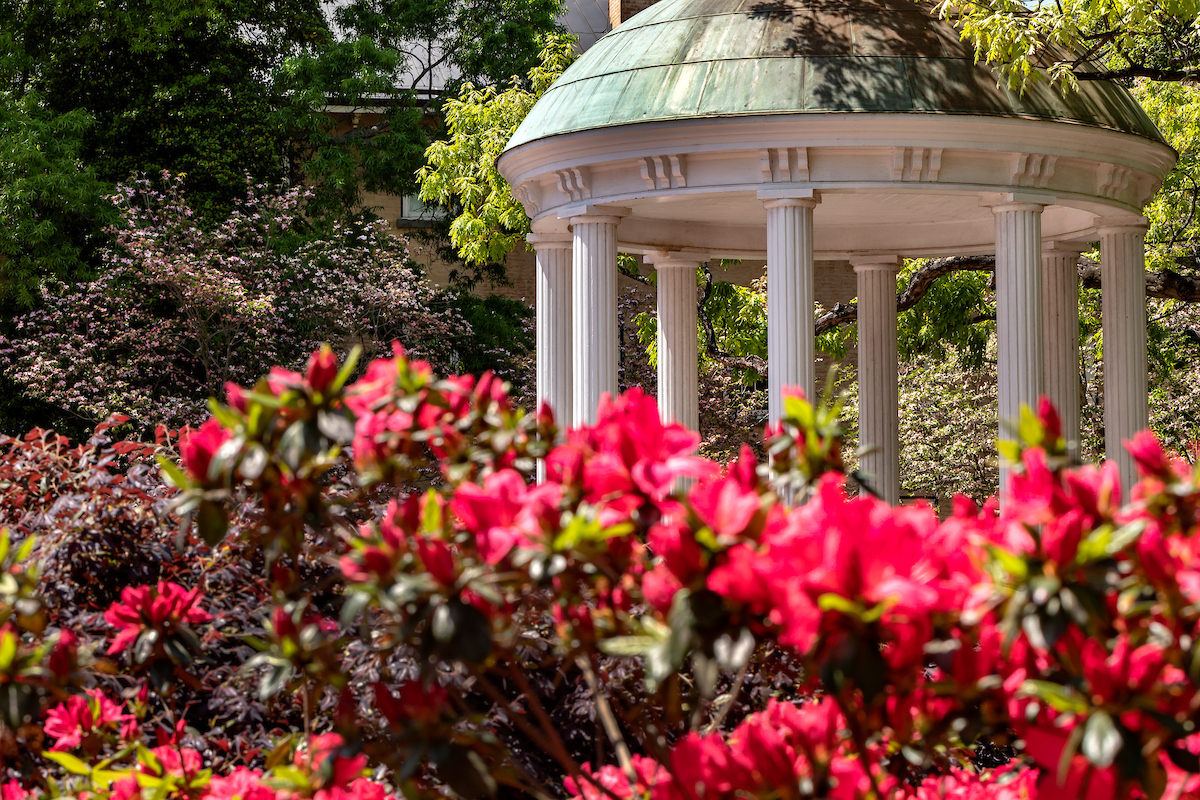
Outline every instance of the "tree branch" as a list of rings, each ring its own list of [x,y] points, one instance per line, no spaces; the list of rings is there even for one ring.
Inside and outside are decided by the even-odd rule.
[[[391,121],[386,119],[368,128],[360,128],[352,130],[344,134],[329,137],[328,142],[334,144],[343,144],[355,141],[370,139],[382,134],[390,131]]]
[[[926,294],[937,279],[952,272],[963,271],[995,271],[995,256],[956,256],[946,258],[930,260],[926,265],[912,275],[908,284],[897,296],[897,311],[902,312],[910,309]],[[853,323],[857,318],[857,303],[844,304],[839,303],[816,320],[815,329],[816,335],[820,335],[842,325]]]
[[[1146,291],[1147,296],[1160,299],[1171,299],[1191,303],[1200,302],[1200,277],[1185,275],[1169,269],[1159,271],[1149,271],[1145,273]],[[1096,262],[1085,258],[1080,260],[1079,271],[1082,286],[1091,289],[1101,289],[1101,266]]]
[[[1163,69],[1134,65],[1120,70],[1090,71],[1074,72],[1074,77],[1081,81],[1108,81],[1140,77],[1146,78],[1157,81],[1192,81],[1200,79],[1200,69],[1195,68],[1179,69]]]

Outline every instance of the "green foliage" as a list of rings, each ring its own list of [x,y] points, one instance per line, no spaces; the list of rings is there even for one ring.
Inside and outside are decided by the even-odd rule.
[[[767,323],[765,286],[766,279],[765,274],[762,278],[754,282],[751,287],[744,287],[725,281],[714,281],[705,303],[705,314],[710,321],[717,338],[718,346],[725,352],[735,356],[756,356],[766,359]],[[747,374],[742,377],[749,382],[756,382],[761,376]]]
[[[523,374],[518,366],[534,355],[535,341],[532,311],[530,307],[516,300],[493,294],[483,297],[464,292],[452,291],[433,302],[434,307],[444,302],[469,326],[470,334],[456,336],[457,354],[462,371],[477,375],[491,369],[511,383],[516,391],[523,389],[530,376]]]
[[[457,213],[450,226],[450,240],[465,264],[480,266],[501,261],[529,231],[529,221],[521,204],[514,198],[508,185],[496,168],[496,161],[513,133],[539,98],[575,58],[573,37],[554,33],[544,39],[538,66],[529,71],[527,81],[513,76],[508,89],[502,91],[465,84],[457,98],[445,102],[444,111],[449,139],[431,144],[426,153],[427,164],[419,171],[422,200],[453,208]]]
[[[1200,6],[1195,0],[1030,0],[1024,3],[1017,0],[940,0],[935,7],[943,17],[951,19],[976,49],[977,58],[996,65],[1003,81],[1013,90],[1026,90],[1030,84],[1048,78],[1068,90],[1076,85],[1079,73],[1100,68],[1120,74],[1151,74],[1164,79],[1188,79],[1200,63],[1200,48],[1195,25]]]
[[[1152,269],[1177,268],[1181,266],[1195,267],[1200,261],[1200,221],[1197,214],[1197,202],[1200,197],[1200,89],[1190,84],[1157,82],[1138,80],[1131,90],[1170,145],[1180,153],[1178,162],[1144,212],[1151,226],[1147,236],[1147,264]]]
[[[85,277],[86,263],[97,243],[97,228],[116,220],[116,212],[104,197],[109,187],[78,161],[83,138],[90,126],[89,116],[80,110],[56,116],[47,113],[35,94],[16,99],[4,92],[0,96],[0,303],[12,303],[28,309],[34,302],[41,280],[49,276],[68,281]]]
[[[94,269],[108,219],[99,198],[133,175],[182,175],[196,213],[209,224],[226,217],[242,193],[247,181],[304,183],[312,190],[306,211],[314,221],[330,223],[357,212],[365,192],[401,194],[416,190],[415,174],[435,125],[436,92],[419,102],[414,90],[437,74],[459,75],[480,85],[494,84],[537,65],[538,37],[556,29],[557,0],[355,0],[326,12],[321,0],[199,0],[182,4],[169,0],[0,0],[0,253],[7,257],[0,294],[29,307],[44,276],[74,280]],[[342,132],[325,109],[330,103],[384,114],[378,125]]]
[[[952,347],[958,359],[973,368],[978,368],[983,361],[989,340],[994,330],[995,309],[993,293],[989,286],[990,272],[956,272],[939,278],[913,307],[900,315],[898,323],[898,350],[902,361],[921,355],[929,355],[940,360],[946,359]],[[924,261],[908,261],[899,276],[900,285],[906,285],[911,275],[923,265]]]

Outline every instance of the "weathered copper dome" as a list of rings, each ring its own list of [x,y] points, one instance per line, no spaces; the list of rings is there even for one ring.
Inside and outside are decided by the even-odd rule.
[[[998,87],[994,72],[975,62],[973,50],[949,23],[930,18],[925,9],[910,0],[663,0],[605,35],[562,75],[528,115],[509,143],[509,148],[554,135],[644,122],[734,116],[852,112],[966,115],[1048,120],[1099,127],[1163,141],[1143,110],[1121,86],[1107,82],[1081,81],[1079,90],[1064,95],[1042,81],[1022,95]]]

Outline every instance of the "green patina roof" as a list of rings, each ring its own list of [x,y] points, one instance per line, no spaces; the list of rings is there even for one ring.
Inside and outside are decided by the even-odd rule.
[[[973,51],[949,24],[933,19],[912,0],[662,0],[605,35],[558,79],[531,111],[509,142],[509,148],[548,136],[642,122],[708,117],[795,113],[852,112],[940,113],[1045,119],[1086,124],[1163,140],[1143,110],[1122,87],[1106,82],[1081,82],[1079,90],[1063,96],[1043,81],[1022,96],[997,87],[996,77],[987,67],[975,64]]]

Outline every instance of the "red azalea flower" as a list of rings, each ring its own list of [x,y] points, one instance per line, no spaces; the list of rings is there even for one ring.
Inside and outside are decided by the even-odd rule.
[[[139,772],[156,777],[175,776],[190,778],[194,777],[203,768],[203,759],[200,753],[190,748],[181,748],[176,745],[163,745],[150,749],[151,754],[159,761],[159,767],[156,768],[144,762],[139,762],[137,768]]]
[[[536,528],[524,513],[529,495],[539,491],[553,491],[545,489],[530,490],[519,472],[505,469],[485,476],[483,487],[470,483],[459,485],[451,504],[454,514],[475,537],[480,556],[489,564],[498,564],[514,547],[534,545],[527,534],[534,532]]]
[[[34,796],[32,792],[21,785],[17,780],[13,779],[0,786],[0,800],[26,800]]]
[[[182,461],[186,471],[193,477],[201,481],[207,480],[212,458],[223,443],[231,438],[231,433],[213,417],[202,424],[198,430],[190,431],[180,439],[179,447]]]
[[[121,601],[113,604],[105,613],[105,620],[118,631],[108,650],[108,654],[117,654],[129,647],[143,631],[151,628],[168,632],[181,624],[208,622],[213,617],[197,605],[204,596],[199,589],[188,591],[174,583],[162,581],[156,586],[126,587],[122,592]]]
[[[310,388],[315,392],[325,393],[338,374],[339,368],[338,359],[328,345],[324,345],[311,355],[307,365],[305,380]]]
[[[247,409],[247,392],[244,388],[237,384],[232,382],[226,382],[225,386],[226,394],[226,405],[244,414]]]
[[[98,688],[87,691],[88,697],[75,695],[47,712],[44,727],[45,734],[57,740],[51,750],[56,751],[70,750],[79,747],[85,737],[102,730],[118,731],[125,721],[133,719],[132,715],[122,714],[122,707],[111,700]]]
[[[227,776],[214,775],[211,779],[203,800],[275,800],[275,791],[262,783],[262,772],[244,767],[237,767]]]

